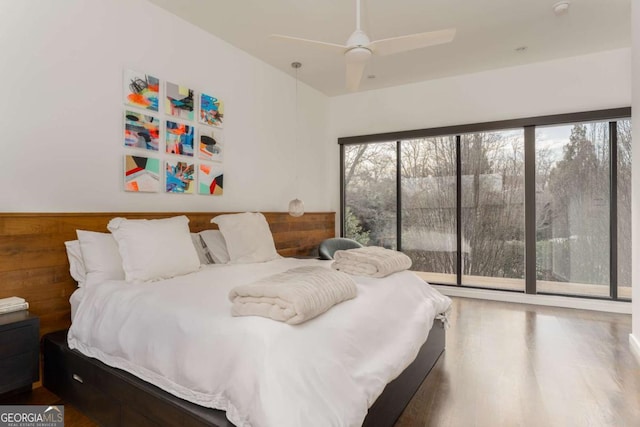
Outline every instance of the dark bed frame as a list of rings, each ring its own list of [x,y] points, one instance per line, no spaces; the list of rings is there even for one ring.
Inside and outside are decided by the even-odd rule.
[[[198,426],[234,427],[232,423],[227,420],[223,411],[202,407],[174,396],[122,370],[110,367],[97,360],[70,349],[67,344],[67,329],[45,335],[43,339],[43,385],[62,398],[64,402],[75,406],[103,426],[183,426],[187,427]],[[445,331],[440,321],[435,321],[427,340],[414,361],[394,380],[387,385],[383,392],[370,408],[363,425],[367,427],[392,427],[444,350],[445,344]]]

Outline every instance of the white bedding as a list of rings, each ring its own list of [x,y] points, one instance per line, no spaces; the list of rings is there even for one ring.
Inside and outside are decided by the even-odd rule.
[[[83,287],[79,287],[72,293],[69,300],[71,308],[71,321],[73,322],[77,308],[81,301],[84,293],[84,289]]]
[[[381,279],[355,277],[359,296],[333,307],[321,316],[299,325],[291,325],[259,317],[232,317],[227,296],[232,287],[303,265],[322,265],[329,269],[331,261],[280,259],[265,263],[236,265],[213,265],[191,274],[157,282],[134,285],[119,281],[111,281],[86,289],[69,332],[69,345],[87,355],[132,373],[180,397],[198,404],[227,411],[227,418],[237,426],[360,426],[368,410],[387,384],[403,371],[413,360],[427,336],[436,315],[448,309],[450,301],[407,270]]]

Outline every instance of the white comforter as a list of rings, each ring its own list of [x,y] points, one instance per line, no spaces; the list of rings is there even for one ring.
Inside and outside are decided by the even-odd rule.
[[[358,296],[301,325],[291,325],[259,317],[231,317],[228,296],[230,288],[302,265],[322,265],[330,269],[329,261],[281,259],[261,264],[211,266],[193,274],[157,282],[133,285],[118,281],[111,281],[86,289],[67,337],[70,346],[109,365],[123,369],[180,397],[203,406],[226,410],[228,419],[238,426],[359,426],[373,403],[387,384],[412,362],[427,336],[436,315],[447,310],[450,301],[407,270],[381,279],[357,277]]]

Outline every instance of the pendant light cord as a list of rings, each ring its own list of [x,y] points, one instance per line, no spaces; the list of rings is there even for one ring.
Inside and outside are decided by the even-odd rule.
[[[300,190],[299,177],[299,169],[298,158],[296,155],[296,151],[298,151],[297,145],[299,144],[297,140],[298,134],[298,84],[299,86],[298,77],[298,70],[302,64],[298,62],[294,62],[290,65],[295,69],[295,112],[294,135],[294,148],[292,151],[294,155],[294,160],[293,162],[295,170],[295,189],[297,194]],[[304,215],[304,205],[302,200],[298,199],[297,195],[289,204],[289,214],[294,217],[298,217]]]
[[[299,188],[299,166],[296,160],[298,158],[295,153],[298,149],[299,144],[297,140],[298,130],[298,84],[299,86],[298,71],[302,64],[299,62],[294,62],[290,65],[295,69],[295,112],[294,135],[294,153],[295,174],[296,186],[295,193],[295,197],[298,198]]]
[[[300,67],[299,62],[294,64],[299,64],[295,68],[295,76],[296,80],[295,85],[295,113],[294,136],[294,143],[295,151],[299,151],[298,146],[299,144],[297,140],[298,130],[298,124],[299,120],[298,115],[298,70]],[[293,161],[296,165],[296,192],[295,196],[298,197],[299,190],[299,186],[298,182],[299,178],[299,170],[297,162]]]

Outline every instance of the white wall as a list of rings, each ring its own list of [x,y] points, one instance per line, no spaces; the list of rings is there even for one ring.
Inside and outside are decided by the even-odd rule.
[[[633,157],[632,168],[632,261],[632,303],[633,307],[632,324],[632,334],[630,338],[631,346],[640,364],[640,261],[640,216],[640,160],[640,113],[640,3],[633,0],[632,5],[632,47],[632,70],[633,79],[632,83],[633,93],[632,107],[633,111],[632,124],[632,153]]]
[[[473,123],[630,106],[631,99],[630,49],[620,49],[601,53],[428,81],[402,86],[335,97],[330,99],[330,148],[333,152],[331,165],[335,168],[328,176],[332,178],[333,202],[332,209],[339,209],[339,153],[336,140],[341,137]]]
[[[0,87],[3,100],[0,104],[0,118],[3,130],[0,142],[0,211],[10,212],[31,211],[172,211],[286,210],[290,199],[297,195],[304,200],[307,210],[327,210],[330,204],[327,182],[327,160],[328,98],[303,84],[299,85],[299,140],[294,139],[295,82],[293,78],[144,0],[91,0],[35,1],[0,1]],[[193,195],[127,193],[123,191],[122,82],[124,68],[147,72],[157,77],[217,95],[225,101],[225,164],[224,195],[220,197]],[[294,163],[298,163],[300,179],[295,179]]]

